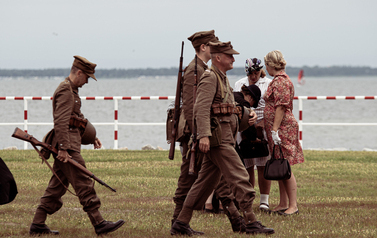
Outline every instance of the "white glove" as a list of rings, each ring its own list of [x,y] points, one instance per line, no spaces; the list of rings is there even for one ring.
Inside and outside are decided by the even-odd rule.
[[[273,139],[275,145],[279,145],[281,142],[281,140],[278,135],[278,131],[274,132],[276,131],[271,131],[272,135],[272,139]]]

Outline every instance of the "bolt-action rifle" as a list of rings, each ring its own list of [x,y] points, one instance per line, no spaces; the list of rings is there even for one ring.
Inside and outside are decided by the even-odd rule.
[[[192,128],[192,133],[191,138],[192,136],[192,142],[190,158],[189,169],[189,175],[196,175],[195,170],[196,151],[197,143],[197,135],[196,137],[197,132],[195,124],[195,119],[193,119]],[[194,106],[196,101],[197,83],[197,55],[195,55],[195,60],[194,77],[193,94],[193,108]]]
[[[58,150],[49,144],[42,142],[39,141],[31,135],[22,130],[17,127],[12,135],[12,137],[31,143],[34,148],[39,154],[45,163],[48,164],[46,159],[44,157],[41,152],[36,146],[40,146],[48,150],[57,155],[58,154]],[[73,159],[69,158],[67,163],[69,163],[77,168],[87,175],[95,180],[102,185],[108,188],[114,192],[116,192],[116,190],[112,188],[104,182],[97,177],[91,172],[86,168]]]
[[[180,115],[180,111],[181,91],[181,83],[183,71],[182,67],[183,61],[183,53],[184,43],[182,40],[182,45],[181,52],[179,69],[177,83],[175,101],[173,124],[172,132],[170,142],[169,159],[171,160],[175,159],[174,158],[175,145],[177,133],[179,120]]]

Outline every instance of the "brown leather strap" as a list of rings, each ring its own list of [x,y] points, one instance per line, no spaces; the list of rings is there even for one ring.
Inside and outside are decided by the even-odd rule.
[[[38,153],[42,159],[44,161],[41,163],[45,162],[48,167],[49,167],[52,172],[61,183],[69,192],[75,196],[77,196],[77,195],[73,193],[73,192],[69,190],[67,186],[65,186],[61,179],[59,177],[56,173],[51,166],[44,157],[40,151],[35,145],[34,143],[31,143],[34,148]]]
[[[81,129],[79,130],[85,131],[86,126],[88,121],[87,119],[83,119],[78,117],[74,115],[71,115],[69,123],[70,128],[71,127],[75,127]]]

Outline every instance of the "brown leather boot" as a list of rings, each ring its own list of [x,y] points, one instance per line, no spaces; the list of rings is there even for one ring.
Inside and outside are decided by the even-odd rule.
[[[227,216],[231,224],[233,232],[244,233],[246,228],[245,220],[244,219],[240,214],[237,208],[233,202],[231,202],[224,206],[224,212]]]
[[[48,234],[59,235],[59,231],[50,230],[50,228],[45,224],[36,224],[32,223],[30,227],[29,234],[31,235],[35,235]]]
[[[125,222],[121,219],[116,222],[107,221],[105,220],[103,221],[99,224],[94,227],[95,229],[96,234],[99,235],[106,234],[114,231],[121,227]]]
[[[184,223],[176,219],[171,228],[171,235],[186,235],[190,236],[195,235],[203,235],[204,233],[205,232],[196,231],[192,229],[189,225],[189,224]]]
[[[250,223],[246,225],[246,234],[264,234],[268,235],[269,234],[273,234],[275,233],[274,229],[270,228],[267,228],[258,221],[256,221],[251,223]]]
[[[243,217],[241,216],[239,216],[239,217],[235,219],[230,219],[232,218],[228,217],[231,223],[232,228],[233,232],[244,233],[245,233],[246,229],[246,225]]]
[[[193,235],[202,235],[205,233],[203,232],[193,230],[190,226],[188,229],[192,232]],[[171,231],[170,229],[171,235],[176,235],[176,231],[174,229],[173,231],[173,226],[176,220],[177,219],[172,219],[171,222],[172,222]],[[183,222],[180,223],[184,224]]]

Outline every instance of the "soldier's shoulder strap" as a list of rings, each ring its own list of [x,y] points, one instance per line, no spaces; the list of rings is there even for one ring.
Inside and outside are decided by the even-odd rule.
[[[216,76],[218,80],[218,82],[220,85],[221,94],[221,98],[224,104],[228,99],[230,91],[228,83],[226,86],[227,86],[227,94],[225,95],[224,91],[224,87],[220,76],[215,70],[213,66],[211,66],[211,72],[215,73]]]

